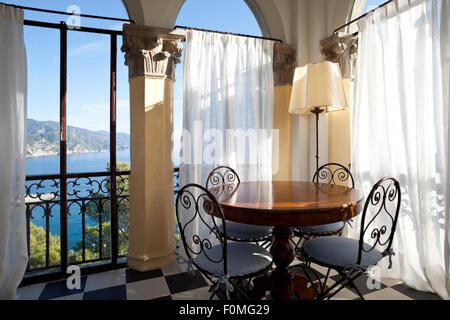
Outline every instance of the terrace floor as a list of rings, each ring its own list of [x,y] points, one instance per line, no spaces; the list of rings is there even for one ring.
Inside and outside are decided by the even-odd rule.
[[[18,288],[18,300],[146,300],[206,300],[210,298],[209,281],[197,271],[185,273],[186,265],[176,263],[159,269],[146,272],[140,272],[127,268],[90,275],[82,277],[80,290],[69,290],[66,285],[66,280],[39,284]],[[381,279],[378,288],[368,290],[367,279],[364,275],[357,280],[358,287],[366,300],[440,300],[439,296],[435,294],[416,291],[408,287],[399,280],[387,279]],[[351,289],[345,288],[331,300],[359,300],[358,295]],[[313,264],[314,268],[324,276],[326,269]],[[331,285],[335,274],[331,273],[331,278],[326,284]],[[270,299],[269,291],[265,299]],[[299,264],[298,259],[292,264]],[[221,295],[221,299],[226,298]]]

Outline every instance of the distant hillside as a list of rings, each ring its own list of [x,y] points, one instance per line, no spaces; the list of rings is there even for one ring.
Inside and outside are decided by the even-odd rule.
[[[59,154],[59,123],[52,121],[38,121],[31,119],[27,119],[27,157],[33,157],[51,155],[55,155]],[[68,154],[74,153],[105,152],[109,151],[109,132],[103,131],[92,131],[80,128],[67,126],[67,150]],[[129,149],[129,135],[124,133],[117,133],[117,150]]]

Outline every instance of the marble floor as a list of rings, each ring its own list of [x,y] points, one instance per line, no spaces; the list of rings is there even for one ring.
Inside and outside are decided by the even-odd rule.
[[[211,295],[209,288],[210,282],[198,271],[186,272],[186,265],[176,262],[163,268],[145,272],[140,272],[127,268],[85,276],[81,277],[81,288],[69,290],[66,284],[66,280],[37,284],[19,288],[18,293],[19,300],[136,300],[207,300]],[[416,291],[408,287],[399,280],[387,279],[375,280],[363,275],[355,283],[366,300],[441,300],[436,294]],[[345,288],[331,300],[356,300],[360,299],[354,289]],[[322,279],[326,273],[326,269],[316,265],[312,265]],[[327,284],[330,285],[338,279],[335,273],[331,273]],[[225,299],[224,295],[219,294],[215,299]],[[270,299],[269,291],[265,299]],[[298,264],[300,261],[294,261],[293,265]]]

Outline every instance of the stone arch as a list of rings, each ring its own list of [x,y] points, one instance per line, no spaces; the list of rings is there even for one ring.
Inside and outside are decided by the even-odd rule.
[[[367,0],[355,0],[352,7],[348,20],[349,21],[361,15],[364,9]]]
[[[352,6],[347,19],[347,22],[351,21],[358,17],[362,15],[365,5],[367,0],[354,0],[353,6]],[[356,27],[353,25],[354,26],[350,26],[347,31],[350,32],[354,32],[356,31]]]
[[[142,7],[140,2],[133,1],[133,5],[131,5],[131,1],[123,0],[122,1],[129,18],[133,20],[138,24],[142,24],[144,20],[144,17]]]
[[[138,24],[156,27],[167,28],[173,28],[179,13],[186,0],[122,0],[130,17]],[[278,38],[286,41],[286,36],[281,17],[279,12],[273,0],[243,0],[252,12],[260,27],[263,36]]]
[[[260,28],[261,32],[264,37],[270,37],[271,33],[268,25],[265,19],[261,10],[257,5],[255,0],[243,0],[249,8],[257,21]]]

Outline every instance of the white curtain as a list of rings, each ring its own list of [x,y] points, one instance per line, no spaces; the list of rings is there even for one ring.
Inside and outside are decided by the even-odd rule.
[[[23,11],[8,6],[0,5],[0,299],[15,299],[17,288],[21,281],[25,271],[27,263],[26,226],[24,198],[26,153],[25,139],[27,80],[27,72],[26,55],[23,34]]]
[[[387,260],[381,264],[381,276],[403,279],[408,286],[419,290],[435,292],[445,299],[449,299],[449,256],[450,186],[448,145],[450,141],[448,127],[449,110],[450,0],[396,0],[359,21],[359,48],[354,103],[352,114],[352,160],[357,181],[367,196],[372,185],[383,176],[392,176],[399,180],[402,188],[402,203],[394,245],[395,253],[393,270],[387,270]],[[348,231],[357,238],[358,228]]]
[[[213,33],[208,33],[191,30],[187,32],[183,79],[184,96],[183,111],[183,126],[180,161],[180,187],[190,182],[205,185],[206,179],[210,171],[219,165],[226,165],[235,169],[242,181],[259,181],[272,179],[272,169],[277,170],[272,164],[272,141],[278,137],[273,134],[273,107],[274,91],[273,68],[273,41]]]
[[[180,188],[189,183],[196,183],[205,186],[208,175],[217,166],[224,165],[234,168],[242,181],[260,181],[272,179],[272,170],[277,171],[276,165],[272,165],[272,144],[277,135],[273,133],[273,107],[274,91],[273,68],[273,42],[260,39],[208,33],[191,30],[187,32],[183,76],[183,131],[181,135],[180,174]],[[201,223],[194,223],[185,233],[187,244],[195,246],[192,240],[195,234],[214,243],[214,235]],[[191,219],[189,213],[180,212],[182,224]],[[180,245],[180,256],[185,257],[184,248]]]

